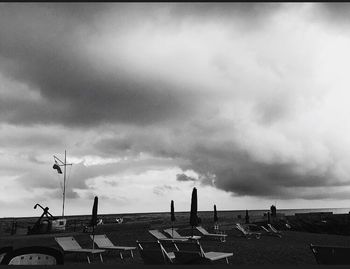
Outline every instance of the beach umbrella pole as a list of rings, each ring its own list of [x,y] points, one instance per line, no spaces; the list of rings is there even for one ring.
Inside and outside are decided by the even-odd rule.
[[[94,238],[95,234],[94,229],[94,225],[92,228],[92,236],[93,234],[92,243],[92,248],[94,251]],[[94,253],[92,253],[91,257],[93,258],[91,259],[93,262],[94,258]]]
[[[174,223],[173,225],[174,222],[172,220],[172,238],[173,236],[173,229]]]
[[[93,228],[93,233],[92,231],[93,235],[93,240],[92,245],[92,249],[94,249],[94,236],[95,238],[94,225]]]
[[[97,218],[98,202],[98,198],[99,197],[95,196],[94,201],[92,212],[92,217],[91,221],[92,231],[92,248],[94,251],[94,243],[95,231],[95,227],[97,223]],[[92,252],[92,259],[94,258],[94,254]]]
[[[174,202],[175,201],[171,200],[171,204],[170,208],[171,206],[170,210],[171,212],[169,213],[171,213],[172,233],[172,238],[174,235],[173,236],[174,224],[175,219],[176,221],[174,210]]]

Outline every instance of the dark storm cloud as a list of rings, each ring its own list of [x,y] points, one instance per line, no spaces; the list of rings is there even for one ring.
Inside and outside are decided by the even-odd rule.
[[[15,100],[2,100],[0,108],[2,113],[1,120],[6,122],[23,124],[40,123],[64,124],[74,126],[89,126],[104,123],[123,122],[141,124],[162,121],[182,114],[191,107],[185,99],[170,90],[173,86],[164,81],[149,79],[140,79],[139,75],[130,70],[125,71],[124,67],[120,65],[112,70],[107,70],[100,72],[95,69],[100,63],[91,61],[90,56],[84,53],[84,47],[95,33],[93,24],[83,20],[86,24],[78,23],[72,24],[72,11],[66,13],[61,10],[56,12],[55,6],[48,5],[32,7],[28,6],[11,6],[3,5],[0,18],[0,57],[5,60],[0,65],[1,70],[7,77],[30,85],[33,90],[40,92],[41,100],[37,101]],[[86,12],[94,12],[93,7]]]
[[[129,70],[120,59],[115,59],[117,63],[112,69],[99,70],[102,60],[88,53],[85,48],[91,44],[105,42],[101,39],[102,21],[107,18],[115,20],[109,25],[115,30],[113,34],[121,38],[133,29],[134,23],[140,28],[144,23],[143,18],[159,27],[164,20],[174,23],[190,17],[213,20],[223,18],[230,20],[236,17],[240,17],[255,28],[260,19],[265,19],[280,8],[280,4],[232,3],[210,4],[202,3],[161,4],[86,3],[82,4],[74,3],[66,4],[56,3],[46,4],[2,4],[0,14],[0,55],[1,61],[0,70],[7,77],[30,85],[31,89],[40,93],[40,100],[8,99],[2,98],[0,102],[1,121],[17,124],[63,124],[73,126],[90,126],[106,123],[124,122],[130,124],[148,124],[182,117],[192,112],[194,108],[191,103],[199,97],[191,97],[189,88],[186,93],[182,93],[186,85],[181,86],[181,91],[177,91],[177,86],[158,78],[143,78],[133,70]],[[147,63],[152,69],[152,62]],[[168,14],[165,20],[163,14]]]
[[[338,186],[343,187],[350,185],[347,181],[338,180],[334,172],[334,162],[321,163],[314,168],[310,168],[300,160],[283,160],[286,149],[281,151],[280,156],[268,161],[259,160],[254,154],[254,147],[242,148],[238,140],[225,138],[219,134],[232,132],[227,123],[214,123],[205,125],[211,130],[217,130],[210,133],[202,133],[203,123],[193,123],[189,126],[182,126],[182,135],[169,131],[154,130],[153,135],[149,136],[146,131],[137,133],[133,131],[131,135],[125,135],[121,138],[103,140],[94,146],[108,148],[129,148],[135,157],[139,152],[148,152],[158,157],[172,156],[173,160],[184,170],[194,170],[198,175],[198,180],[204,184],[214,186],[222,190],[230,192],[236,196],[250,196],[289,199],[301,198],[310,200],[329,196],[327,193],[314,196],[312,190],[308,193],[297,192],[295,188],[306,188],[321,187],[326,188]],[[184,174],[177,174],[177,181],[191,181],[195,179]],[[315,155],[313,161],[317,161],[320,156]],[[171,145],[166,141],[172,141]]]
[[[14,148],[21,147],[22,150],[27,149],[31,149],[41,147],[49,148],[55,146],[62,146],[61,139],[54,134],[41,129],[35,130],[35,128],[32,129],[32,132],[29,132],[25,135],[23,135],[23,130],[16,129],[9,126],[0,128],[2,134],[0,137],[0,148]],[[33,161],[33,156],[29,156]]]
[[[185,174],[177,174],[176,176],[176,180],[179,181],[195,181],[198,180],[190,176],[188,176]]]
[[[349,26],[350,22],[350,3],[342,2],[333,2],[329,3],[315,3],[315,13],[320,20],[335,26],[341,26],[341,25],[345,26]]]
[[[204,22],[210,19],[216,21],[231,21],[239,18],[242,24],[239,26],[245,26],[245,30],[247,27],[252,30],[255,29],[255,30],[259,29],[268,18],[270,16],[279,10],[283,5],[280,3],[182,3],[173,5],[170,12],[174,17],[189,18],[194,18],[198,21]]]

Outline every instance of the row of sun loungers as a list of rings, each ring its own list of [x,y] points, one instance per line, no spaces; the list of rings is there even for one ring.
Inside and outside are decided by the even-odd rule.
[[[165,241],[147,242],[137,241],[137,247],[142,258],[145,264],[193,264],[210,263],[219,260],[225,259],[226,263],[229,263],[229,258],[233,256],[233,253],[219,252],[205,252],[200,243],[196,240],[189,240],[185,241]],[[0,248],[0,265],[60,265],[64,264],[64,252],[58,250],[50,247],[36,246],[13,249],[14,248],[9,246]],[[310,248],[313,253],[318,264],[343,265],[350,264],[350,248],[342,246],[326,246],[310,244]],[[61,246],[69,248],[65,252],[86,253],[95,253],[96,249],[82,249],[75,239],[70,237],[65,237],[65,243]],[[116,246],[104,235],[98,235],[96,242],[100,242],[106,249],[111,249],[131,251],[132,258],[133,256],[132,251],[135,247],[128,247]],[[62,240],[57,241],[62,243]],[[100,253],[104,252],[103,249]]]
[[[141,241],[136,241],[138,250],[145,264],[202,264],[209,263],[220,260],[225,260],[228,265],[229,259],[234,253],[209,251],[211,252],[205,252],[199,241],[202,236],[183,236],[178,233],[176,229],[165,229],[164,232],[168,234],[171,238],[167,237],[158,230],[152,230],[148,231],[158,240],[153,242]],[[85,253],[89,264],[91,262],[89,255],[98,254],[102,263],[103,262],[102,253],[108,250],[115,250],[119,252],[121,259],[123,259],[122,253],[126,252],[130,252],[130,257],[134,257],[133,251],[136,247],[114,245],[106,235],[90,235],[91,239],[93,239],[98,249],[82,248],[78,242],[72,237],[57,237],[55,239],[63,251],[58,250],[50,247],[34,246],[15,249],[11,247],[6,247],[0,248],[0,265],[59,265],[64,263],[64,253]],[[350,247],[311,245],[310,244],[310,248],[313,253],[318,264],[349,264]],[[236,223],[236,227],[247,238],[252,237],[259,238],[263,234],[271,235],[281,237],[283,233],[274,228],[271,224],[266,227],[260,226],[265,233],[261,233],[249,230],[249,226]],[[201,227],[196,228],[204,236],[219,238],[224,238],[228,235],[220,234],[211,234]]]
[[[194,255],[205,260],[210,260],[212,261],[221,257],[225,258],[227,254],[219,252],[211,252],[205,253],[198,241],[201,237],[217,238],[224,242],[227,235],[225,234],[218,234],[210,233],[202,227],[196,227],[198,231],[203,235],[201,236],[183,236],[178,233],[176,229],[166,229],[163,231],[171,237],[168,237],[159,230],[149,230],[149,233],[153,235],[157,240],[158,243],[153,242],[143,243],[147,246],[154,245],[149,251],[153,252],[155,248],[159,254],[163,251],[161,242],[167,241],[173,243],[178,252],[179,251],[178,246],[190,246],[190,248],[197,248],[196,254],[182,253],[177,253],[179,259],[183,261],[187,259],[194,260],[193,254]],[[56,242],[58,243],[65,253],[79,253],[86,254],[87,262],[91,263],[89,255],[99,254],[100,259],[102,263],[103,261],[102,253],[108,250],[115,250],[119,251],[119,255],[123,260],[123,252],[129,251],[132,258],[133,258],[133,251],[136,247],[121,246],[117,246],[112,243],[106,235],[95,235],[94,238],[91,234],[91,239],[93,239],[99,249],[90,249],[82,248],[76,240],[72,237],[59,237],[55,238]],[[248,238],[253,236],[259,239],[262,233],[257,232],[252,232],[244,228],[241,224],[237,223],[236,228],[243,233],[242,234]],[[274,226],[269,226],[270,230],[265,227],[266,233],[280,234],[281,233],[272,227]],[[169,257],[168,261],[172,261],[175,257],[172,251],[164,257]],[[141,252],[145,249],[138,242],[138,247]]]
[[[201,239],[201,236],[184,236],[180,235],[177,231],[177,228],[172,228],[174,229],[168,228],[170,229],[164,229],[163,231],[171,237],[171,238],[176,239],[190,239],[197,240]]]
[[[133,258],[133,251],[137,247],[118,246],[114,245],[108,238],[106,235],[96,235],[93,237],[92,235],[91,237],[94,241],[98,247],[98,249],[90,249],[82,248],[76,240],[72,237],[59,237],[55,238],[56,241],[62,249],[63,249],[64,253],[81,253],[86,254],[87,260],[90,264],[90,259],[89,254],[91,255],[98,254],[100,258],[101,262],[103,262],[102,253],[108,250],[118,250],[122,260],[123,258],[122,252],[126,251],[130,251],[131,257]]]
[[[173,229],[169,228],[170,229],[165,229],[164,232],[170,236],[170,238],[168,237],[160,231],[158,230],[149,230],[149,234],[150,233],[158,240],[178,241],[197,240],[201,239],[203,237],[207,237],[219,239],[220,241],[225,242],[226,240],[227,235],[225,234],[218,234],[210,233],[202,227],[201,228],[200,226],[195,228],[203,235],[199,236],[194,235],[192,236],[184,236],[180,235],[177,231],[177,229]]]
[[[282,232],[277,230],[277,229],[274,228],[271,224],[267,224],[268,228],[267,228],[263,226],[259,226],[262,228],[266,235],[276,236],[277,237],[281,238],[282,236]]]
[[[236,223],[236,227],[238,231],[239,230],[242,234],[242,236],[244,236],[249,239],[252,237],[255,237],[256,239],[260,239],[261,235],[261,233],[259,232],[252,232],[244,227],[239,223]]]
[[[208,263],[223,259],[228,263],[228,258],[234,255],[233,253],[219,252],[205,252],[199,242],[200,238],[213,238],[225,242],[227,234],[210,233],[202,227],[196,227],[197,231],[202,235],[184,236],[179,234],[176,228],[172,229],[163,229],[164,233],[158,230],[149,230],[149,233],[153,235],[157,241],[153,242],[137,241],[137,247],[145,264],[155,264],[159,263],[164,264],[179,263],[183,264],[200,263]],[[114,245],[106,235],[91,235],[90,237],[98,248],[82,248],[80,244],[71,236],[54,238],[63,251],[47,247],[27,247],[14,250],[5,248],[0,249],[0,264],[13,264],[17,265],[26,264],[43,264],[47,265],[52,264],[63,264],[63,258],[65,253],[85,254],[88,262],[91,263],[90,256],[97,254],[103,263],[102,253],[106,251],[118,251],[121,259],[125,259],[122,254],[129,251],[131,258],[135,257],[133,251],[136,247]],[[237,223],[235,227],[247,238],[253,237],[260,238],[262,233],[251,231],[244,225]],[[281,232],[275,229],[271,224],[266,227],[260,226],[265,232],[265,234],[274,235],[281,237]]]
[[[172,263],[188,264],[209,263],[221,259],[225,259],[227,264],[229,263],[228,258],[234,255],[233,253],[215,252],[205,252],[199,242],[191,240],[192,241],[172,241],[174,251],[167,251],[162,242],[158,241],[154,242],[145,242],[137,241],[137,246],[139,250],[141,256],[145,264],[174,264]]]
[[[261,231],[252,231],[249,229],[249,225],[243,225],[237,222],[235,228],[242,233],[241,234],[241,235],[249,239],[253,237],[257,239],[260,239],[262,235],[266,235],[275,236],[281,238],[282,236],[282,232],[274,228],[271,224],[267,224],[267,227],[263,226],[260,226]],[[259,226],[254,225],[254,226],[258,227]]]

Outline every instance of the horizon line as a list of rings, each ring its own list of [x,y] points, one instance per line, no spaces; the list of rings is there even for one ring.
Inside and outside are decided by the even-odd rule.
[[[161,214],[170,213],[170,209],[169,211],[164,211],[142,212],[134,212],[112,213],[101,213],[97,215],[123,215],[144,214]],[[323,207],[319,207],[321,208],[277,208],[277,212],[283,210],[317,210],[321,209],[323,210],[350,209],[350,207],[336,207],[338,208],[332,207],[327,208]],[[228,209],[226,210],[217,210],[218,212],[237,211],[246,211],[244,210],[253,211],[269,211],[269,209]],[[73,214],[71,215],[60,216],[56,216],[54,217],[61,218],[69,217],[88,216],[92,214]],[[4,217],[0,217],[0,219],[22,218],[33,218],[38,217],[37,215],[35,216],[22,216]],[[175,211],[175,213],[188,213],[191,211],[189,210],[187,211]],[[212,210],[198,210],[198,212],[210,212],[214,210]]]

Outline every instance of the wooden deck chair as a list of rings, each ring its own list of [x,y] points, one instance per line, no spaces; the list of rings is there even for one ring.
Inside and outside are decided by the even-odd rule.
[[[350,247],[333,246],[317,245],[310,244],[310,248],[314,255],[317,263],[319,264],[328,265],[349,265],[350,263]]]
[[[270,231],[276,234],[282,235],[282,233],[283,232],[279,231],[269,223],[267,225]]]
[[[264,232],[263,234],[272,236],[276,236],[280,238],[282,237],[282,235],[278,233],[273,232],[265,227],[264,226],[260,226],[261,228]]]
[[[111,242],[109,238],[104,234],[102,235],[95,235],[94,238],[94,242],[98,247],[99,249],[110,250],[115,250],[119,251],[119,254],[122,260],[123,258],[122,252],[126,251],[130,251],[130,254],[132,258],[134,258],[133,254],[133,250],[137,249],[136,248],[136,247],[123,246],[115,245]],[[93,235],[90,235],[90,238],[93,239]]]
[[[62,249],[63,249],[64,253],[74,253],[79,254],[77,253],[82,253],[86,254],[87,260],[89,264],[91,262],[89,256],[89,254],[93,255],[94,254],[99,254],[99,255],[101,262],[103,262],[102,253],[106,251],[105,250],[99,249],[86,249],[82,248],[76,240],[72,237],[55,237],[56,242],[57,242]]]
[[[203,236],[207,237],[216,238],[220,240],[221,242],[225,242],[226,240],[227,235],[225,234],[218,234],[210,233],[202,227],[201,226],[197,226],[196,228]]]
[[[234,255],[232,254],[234,253],[216,252],[205,252],[199,242],[200,241],[191,241],[187,242],[174,242],[178,250],[179,251],[175,251],[175,256],[178,263],[186,264],[201,263],[210,263],[218,260],[225,259],[227,264],[229,264],[228,258]]]
[[[159,241],[152,242],[148,241],[149,242],[143,241],[136,241],[139,252],[144,262],[144,264],[171,264],[174,262],[175,256],[173,252],[167,252],[164,248]]]
[[[176,228],[172,229],[173,228],[167,228],[169,229],[164,229],[163,231],[168,234],[171,238],[176,239],[183,239],[188,240],[186,239],[193,240],[197,240],[201,239],[201,236],[183,236],[179,234],[176,230],[177,230]]]
[[[153,235],[157,240],[163,240],[167,241],[165,240],[172,241],[185,241],[189,239],[183,238],[169,238],[161,232],[158,230],[149,230],[149,233]]]
[[[239,230],[242,234],[244,236],[249,239],[252,237],[255,237],[256,239],[260,239],[261,235],[261,233],[257,232],[252,232],[244,228],[240,223],[236,223],[235,228]]]
[[[56,249],[48,247],[38,246],[33,246],[29,247],[25,247],[17,249],[7,253],[4,257],[1,262],[2,265],[60,265],[64,264],[64,254],[60,251]]]

